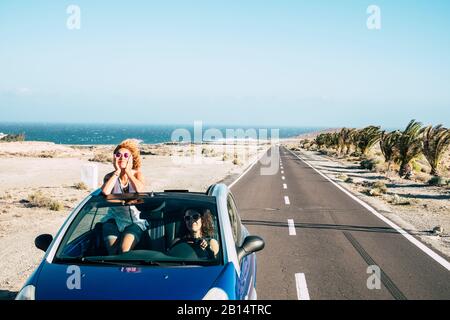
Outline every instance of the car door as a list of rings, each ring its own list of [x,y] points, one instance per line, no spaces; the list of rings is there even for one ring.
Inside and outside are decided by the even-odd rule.
[[[249,294],[253,287],[253,283],[255,278],[254,255],[249,255],[243,259],[240,263],[241,272],[236,288],[237,297],[241,300],[248,299]],[[245,227],[242,226],[241,220],[237,210],[237,207],[234,199],[231,193],[227,196],[227,208],[229,216],[232,229],[233,237],[235,243],[236,249],[242,246],[244,240],[248,233]]]

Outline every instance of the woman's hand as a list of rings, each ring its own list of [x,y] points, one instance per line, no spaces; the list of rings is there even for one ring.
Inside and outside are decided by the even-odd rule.
[[[141,193],[139,192],[144,192],[145,186],[145,180],[142,174],[139,170],[140,169],[134,170],[133,167],[134,163],[132,157],[130,157],[127,163],[127,165],[125,169],[125,172],[128,177],[131,184],[136,192]]]
[[[202,239],[202,240],[199,245],[201,246],[199,247],[203,250],[207,250],[205,249],[207,248],[209,244],[208,243],[205,239]]]
[[[115,173],[113,174],[118,175],[122,172],[120,171],[122,171],[118,163],[119,159],[115,157],[114,156],[114,160],[113,162],[115,170]]]
[[[133,159],[130,155],[130,159],[129,157],[125,171],[129,177],[130,176],[133,174]]]

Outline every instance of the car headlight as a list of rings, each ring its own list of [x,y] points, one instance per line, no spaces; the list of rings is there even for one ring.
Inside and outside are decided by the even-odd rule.
[[[35,300],[35,286],[31,285],[27,285],[18,293],[15,299],[16,300]]]
[[[204,300],[229,300],[228,294],[222,289],[215,287],[210,289],[203,299]]]

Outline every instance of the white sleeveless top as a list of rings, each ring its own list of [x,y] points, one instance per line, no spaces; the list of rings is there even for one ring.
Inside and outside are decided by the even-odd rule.
[[[115,220],[117,226],[119,231],[123,232],[126,227],[134,223],[140,227],[144,232],[148,226],[148,222],[144,219],[140,219],[140,211],[134,206],[122,206],[120,207],[110,207],[106,216],[100,221],[103,223],[109,220]],[[118,177],[113,189],[112,194],[121,194],[125,193],[124,190],[129,189],[127,193],[136,193],[136,192],[130,182],[125,186],[122,186],[119,178]]]

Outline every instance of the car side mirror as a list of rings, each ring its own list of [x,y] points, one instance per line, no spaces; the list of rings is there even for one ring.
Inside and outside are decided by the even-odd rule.
[[[53,240],[53,236],[49,234],[43,234],[36,237],[35,242],[35,246],[39,249],[45,252],[46,252],[48,248]]]
[[[265,242],[264,241],[261,237],[255,236],[247,236],[244,241],[242,245],[238,250],[238,260],[240,261],[245,257],[255,252],[263,250],[265,246]]]

